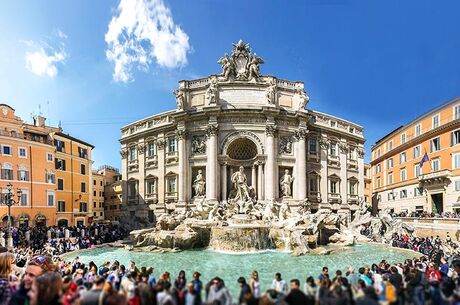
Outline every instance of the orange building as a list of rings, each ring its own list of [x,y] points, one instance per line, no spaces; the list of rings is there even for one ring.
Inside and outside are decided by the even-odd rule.
[[[407,124],[396,129],[377,141],[371,150],[371,168],[373,188],[373,205],[379,209],[388,208],[396,212],[402,212],[425,211],[437,213],[453,211],[460,211],[460,99],[456,99],[426,113]],[[429,160],[420,163],[426,152]]]
[[[5,196],[4,194],[8,192],[7,185],[12,184],[13,192],[17,201],[17,191],[21,190],[22,194],[19,202],[11,207],[12,222],[13,226],[24,225],[34,226],[39,225],[54,225],[56,220],[56,188],[55,179],[54,148],[50,133],[59,131],[59,129],[51,127],[45,125],[45,118],[39,116],[34,119],[34,124],[27,124],[21,118],[16,116],[13,108],[5,104],[0,104],[0,155],[1,175],[0,186],[2,190],[2,204],[0,208],[0,216],[4,227],[7,222],[7,208],[3,203]]]
[[[93,220],[92,204],[93,200],[92,185],[93,181],[92,177],[91,160],[91,154],[94,146],[83,141],[61,132],[57,132],[52,135],[56,152],[55,158],[56,178],[57,189],[56,193],[57,209],[57,225],[89,225]]]

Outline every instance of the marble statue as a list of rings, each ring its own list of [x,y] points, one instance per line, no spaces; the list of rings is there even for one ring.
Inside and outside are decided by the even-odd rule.
[[[255,79],[257,80],[261,75],[260,74],[260,70],[259,65],[265,62],[263,60],[260,56],[259,58],[256,53],[254,53],[248,64],[248,72],[247,70],[248,76],[248,80]]]
[[[218,61],[218,63],[221,65],[222,71],[221,77],[222,76],[224,80],[228,80],[230,76],[232,76],[234,73],[234,65],[232,61],[232,60],[227,53],[226,53],[224,57],[221,57]]]
[[[279,144],[280,152],[284,154],[291,154],[292,152],[292,138],[288,137],[282,137]]]
[[[284,174],[282,177],[280,181],[280,185],[283,196],[284,197],[288,197],[292,196],[291,185],[294,180],[294,177],[291,176],[289,170],[287,169],[286,168]]]
[[[309,99],[309,98],[306,94],[305,90],[302,88],[297,88],[295,98],[297,102],[297,109],[300,110],[304,110],[307,103],[308,103]]]
[[[194,136],[192,140],[192,150],[193,154],[205,154],[206,152],[206,143],[204,139],[199,137]]]
[[[185,101],[185,97],[184,93],[182,89],[175,89],[173,92],[176,98],[176,105],[178,110],[182,110],[184,109]]]
[[[201,197],[205,195],[205,182],[206,184],[204,177],[202,173],[202,170],[198,170],[198,173],[195,178],[193,182],[193,186],[195,191],[195,196],[197,197]]]
[[[240,166],[238,171],[234,173],[231,177],[231,181],[233,184],[233,189],[230,193],[229,200],[230,201],[238,205],[238,213],[247,213],[253,206],[253,197],[255,196],[253,188],[248,186],[247,182],[247,178],[244,172],[244,167]]]
[[[276,102],[276,84],[274,80],[272,80],[266,91],[266,95],[267,103],[271,105],[274,105]]]
[[[217,100],[217,84],[215,80],[214,80],[210,82],[208,89],[207,88],[205,95],[208,106],[210,104],[216,104]]]
[[[290,214],[291,212],[287,201],[283,201],[280,206],[279,210],[279,214],[278,218],[280,222],[287,220],[290,216]]]

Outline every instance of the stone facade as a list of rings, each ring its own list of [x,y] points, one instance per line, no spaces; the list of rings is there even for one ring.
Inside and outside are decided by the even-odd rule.
[[[259,202],[284,201],[294,208],[306,200],[312,203],[312,209],[326,208],[340,214],[352,215],[358,208],[358,202],[364,200],[364,143],[363,128],[351,122],[305,108],[308,101],[303,82],[293,82],[259,74],[259,67],[264,61],[250,51],[249,45],[240,41],[234,45],[232,54],[221,58],[222,74],[189,81],[180,81],[178,89],[174,91],[177,109],[154,115],[125,126],[121,130],[122,181],[124,192],[121,216],[138,224],[150,224],[159,214],[203,202],[225,202],[236,195],[236,182],[232,178],[243,167],[245,183],[249,186],[245,191]]]

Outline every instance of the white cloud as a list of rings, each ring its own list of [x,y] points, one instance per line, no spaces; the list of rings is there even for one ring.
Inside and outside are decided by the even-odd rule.
[[[58,50],[54,47],[49,44],[44,42],[36,43],[32,41],[27,41],[23,43],[36,50],[26,52],[25,56],[26,64],[26,68],[31,72],[39,76],[47,76],[53,79],[58,73],[58,64],[63,64],[67,56],[67,55],[64,49],[65,45],[63,40],[67,39],[67,35],[58,29],[55,34],[61,40],[57,43],[60,45]]]
[[[105,40],[108,46],[106,53],[107,60],[114,62],[114,70],[113,77],[115,81],[128,82],[133,80],[131,71],[133,67],[146,71],[154,60],[160,67],[173,68],[181,67],[187,63],[187,54],[190,50],[189,39],[188,35],[178,26],[174,22],[170,10],[165,5],[162,0],[121,0],[117,10],[117,16],[113,17],[108,27],[108,31],[105,35]]]

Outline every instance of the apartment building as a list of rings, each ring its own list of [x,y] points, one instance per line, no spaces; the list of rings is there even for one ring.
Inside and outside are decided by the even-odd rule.
[[[460,99],[455,99],[431,110],[412,121],[395,129],[376,142],[371,149],[371,172],[373,188],[373,203],[380,209],[387,208],[396,212],[425,211],[439,213],[447,211],[460,211]]]

